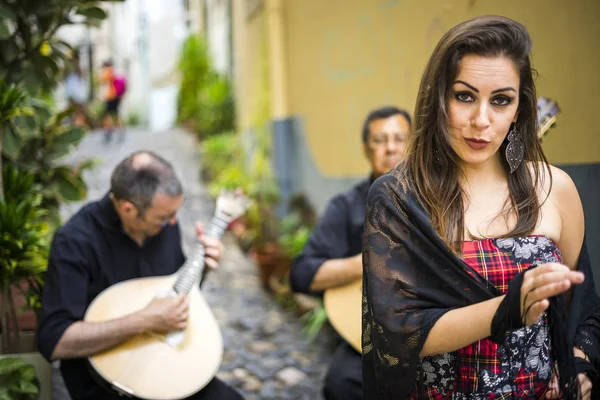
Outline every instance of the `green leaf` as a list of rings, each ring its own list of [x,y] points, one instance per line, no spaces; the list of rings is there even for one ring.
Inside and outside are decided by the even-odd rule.
[[[7,129],[9,125],[5,125],[3,138],[2,145],[2,153],[9,158],[15,160],[18,156],[21,144],[21,140],[17,134],[13,129]]]
[[[37,375],[35,369],[32,365],[29,365],[21,371],[21,376],[24,381],[30,382],[34,381],[37,377]]]
[[[24,82],[24,86],[30,90],[39,90],[40,82],[40,77],[33,67],[31,67],[24,70],[22,72],[24,76],[22,80]]]
[[[90,19],[92,19],[103,20],[107,18],[107,14],[102,8],[96,7],[88,7],[84,8],[79,8],[75,13],[86,17]]]
[[[8,388],[4,387],[0,387],[0,400],[14,400],[13,398],[10,394]]]
[[[0,56],[5,62],[7,64],[15,60],[18,56],[19,50],[17,46],[14,41],[4,40],[6,41],[0,41]]]
[[[85,136],[87,132],[81,128],[75,127],[71,127],[73,128],[68,129],[61,134],[55,138],[54,143],[62,145],[70,145],[75,146],[80,143]]]
[[[53,117],[52,121],[52,125],[53,125],[57,128],[61,125],[62,125],[64,119],[68,117],[73,114],[74,108],[75,107],[67,107],[66,109],[60,112],[56,113]]]
[[[32,394],[34,395],[39,393],[39,388],[33,383],[23,380],[21,380],[18,385],[13,385],[12,389],[15,393]]]
[[[85,170],[90,170],[102,164],[102,161],[98,159],[88,159],[79,163],[76,167],[79,172],[81,172]]]
[[[11,37],[11,32],[6,22],[0,20],[0,40],[7,39]]]
[[[39,134],[35,117],[36,116],[31,115],[27,116],[19,116],[14,119],[14,124],[17,129],[20,136],[25,140],[32,139],[39,136]]]
[[[13,19],[17,18],[15,12],[8,7],[4,5],[0,5],[0,18]]]
[[[45,159],[51,162],[53,162],[59,160],[67,155],[73,150],[73,146],[69,145],[53,145],[53,147],[50,151],[46,152]]]
[[[48,17],[48,19],[50,19],[49,17],[52,17],[57,14],[57,7],[56,5],[49,2],[38,2],[35,9],[35,13],[38,17],[38,20],[40,19],[39,17]]]
[[[70,179],[64,179],[60,181],[59,180],[58,185],[60,196],[64,199],[68,201],[77,201],[82,200],[82,198],[85,194],[85,188],[77,184],[76,180]]]
[[[8,357],[0,359],[0,375],[6,375],[18,370],[28,365],[21,358],[15,357]]]
[[[73,50],[73,46],[69,43],[63,40],[55,40],[54,42],[55,46],[60,47],[65,47],[66,50]]]
[[[47,120],[52,116],[52,112],[50,108],[47,103],[46,103],[42,100],[34,98],[30,101],[31,106],[34,108],[36,116],[41,120],[45,122]]]
[[[52,75],[55,76],[59,74],[59,68],[57,64],[52,58],[48,57],[44,57],[44,63],[46,67],[50,68],[51,72]]]

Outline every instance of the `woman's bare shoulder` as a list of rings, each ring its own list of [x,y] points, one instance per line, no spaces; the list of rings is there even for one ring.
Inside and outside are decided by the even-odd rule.
[[[549,198],[560,203],[571,201],[575,195],[579,199],[578,191],[571,177],[566,172],[555,166],[541,162],[537,163],[528,163],[532,176],[535,176],[535,169],[539,170],[538,190],[543,199]]]
[[[564,171],[554,166],[550,166],[548,170],[552,177],[552,186],[549,194],[548,199],[558,212],[561,223],[559,246],[563,254],[563,262],[573,268],[575,268],[578,260],[585,229],[583,208],[579,194],[575,184],[570,176]]]
[[[545,173],[549,175],[551,174],[552,180],[552,187],[550,191],[550,197],[561,209],[566,208],[571,208],[581,204],[578,191],[575,184],[569,174],[557,167],[550,165],[548,170],[547,168]]]

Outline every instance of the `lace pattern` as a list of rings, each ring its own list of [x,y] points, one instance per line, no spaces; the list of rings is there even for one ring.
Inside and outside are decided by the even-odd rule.
[[[540,386],[546,386],[552,375],[552,363],[548,322],[545,313],[537,323],[512,332],[502,345],[497,346],[488,340],[483,340],[456,352],[423,358],[421,365],[421,376],[424,385],[428,390],[430,398],[472,399],[500,398],[506,395],[537,398],[536,393]],[[499,281],[508,281],[518,272],[531,266],[551,262],[561,262],[562,258],[559,249],[552,240],[544,236],[530,236],[521,238],[487,239],[489,248],[485,244],[480,246],[477,254],[465,254],[467,263],[479,272],[487,268],[492,271],[496,270],[496,265],[501,265],[504,275],[492,273],[492,282],[498,287]],[[461,370],[462,382],[455,382],[457,364]],[[477,266],[473,260],[484,260],[486,265]]]

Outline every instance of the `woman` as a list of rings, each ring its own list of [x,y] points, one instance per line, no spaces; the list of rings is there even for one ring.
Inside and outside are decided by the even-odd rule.
[[[525,26],[507,18],[492,16],[476,18],[454,27],[441,38],[424,72],[416,104],[414,130],[407,145],[406,161],[374,183],[369,192],[363,250],[363,383],[365,399],[577,398],[578,392],[589,398],[598,361],[598,304],[584,241],[583,211],[577,191],[567,173],[548,165],[537,137],[536,93],[530,62],[531,41]]]

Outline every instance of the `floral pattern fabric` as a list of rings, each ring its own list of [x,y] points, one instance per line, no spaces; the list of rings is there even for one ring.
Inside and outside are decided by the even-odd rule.
[[[425,388],[424,393],[426,399],[488,399],[519,398],[543,398],[552,373],[552,364],[548,322],[545,314],[537,323],[512,332],[500,346],[488,339],[481,340],[453,353],[424,358],[421,365],[421,378]],[[478,274],[505,294],[510,281],[515,275],[532,266],[552,262],[561,262],[562,258],[559,249],[551,239],[538,235],[519,238],[489,239],[465,242],[463,248],[463,258],[472,275]],[[412,398],[419,399],[419,392],[417,388]],[[456,376],[462,377],[457,383]],[[457,376],[456,369],[460,370]]]

